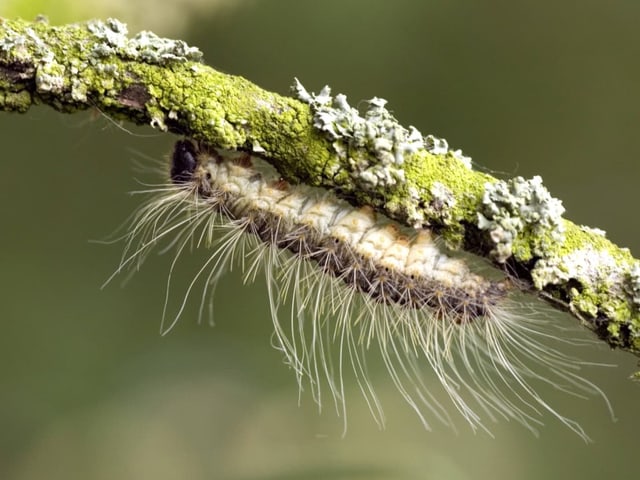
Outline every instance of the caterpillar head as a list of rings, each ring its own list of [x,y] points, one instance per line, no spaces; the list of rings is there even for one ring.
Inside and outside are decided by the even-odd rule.
[[[217,158],[216,152],[205,148],[201,145],[196,144],[190,140],[178,140],[175,145],[171,159],[170,179],[176,185],[183,186],[196,189],[201,196],[208,196],[211,190],[211,175],[206,168],[206,163],[211,160],[211,157]]]

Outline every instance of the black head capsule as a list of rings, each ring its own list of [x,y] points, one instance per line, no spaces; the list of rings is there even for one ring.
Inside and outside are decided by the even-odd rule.
[[[188,140],[180,140],[176,142],[172,156],[171,179],[174,184],[182,184],[191,181],[197,165],[197,156],[194,144]]]

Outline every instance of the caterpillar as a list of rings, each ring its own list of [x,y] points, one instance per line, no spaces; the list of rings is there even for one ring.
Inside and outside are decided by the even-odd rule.
[[[321,405],[326,388],[346,422],[345,374],[351,370],[377,423],[384,425],[385,415],[367,371],[368,357],[377,355],[383,362],[393,383],[427,429],[432,429],[431,416],[448,425],[455,424],[443,402],[441,392],[474,430],[490,431],[488,424],[501,418],[517,421],[536,434],[547,412],[587,441],[588,435],[576,421],[560,413],[536,391],[543,384],[577,396],[597,395],[608,402],[601,389],[578,374],[582,362],[548,344],[570,342],[554,335],[541,305],[522,304],[509,276],[490,276],[474,271],[467,260],[447,253],[429,229],[408,229],[366,207],[355,207],[331,192],[282,180],[273,168],[257,156],[246,152],[224,151],[187,139],[176,141],[167,182],[151,190],[152,196],[133,216],[119,270],[142,261],[155,245],[166,239],[177,252],[171,270],[184,250],[193,246],[207,248],[212,252],[190,284],[174,320],[162,331],[169,331],[180,317],[197,282],[203,283],[200,314],[220,279],[232,266],[241,266],[246,283],[254,280],[261,271],[265,274],[277,348],[282,351],[287,364],[294,370],[300,389],[309,386],[315,401]],[[426,366],[433,371],[437,380],[430,385],[425,374]],[[286,305],[290,310],[287,321],[282,311]],[[167,315],[168,292],[163,317]]]

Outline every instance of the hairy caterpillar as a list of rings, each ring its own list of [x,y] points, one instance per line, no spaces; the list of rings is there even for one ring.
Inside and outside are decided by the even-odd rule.
[[[536,386],[546,384],[575,395],[605,395],[594,385],[577,374],[581,362],[547,345],[551,341],[563,342],[549,333],[544,315],[516,303],[509,279],[491,279],[470,270],[465,260],[449,256],[434,240],[430,231],[407,229],[365,208],[355,208],[332,193],[302,185],[289,185],[260,159],[247,153],[220,151],[185,139],[175,143],[169,183],[153,190],[156,195],[135,214],[120,268],[143,259],[155,244],[166,237],[177,250],[176,259],[189,246],[204,246],[213,252],[189,286],[179,312],[166,331],[176,323],[197,280],[203,281],[203,300],[232,265],[241,265],[247,281],[252,281],[262,269],[266,277],[277,344],[296,373],[300,388],[309,384],[315,401],[322,402],[323,384],[346,417],[343,376],[349,363],[377,423],[384,424],[384,413],[368,377],[366,357],[378,352],[393,382],[426,427],[430,428],[428,412],[444,423],[453,423],[447,410],[433,393],[438,385],[425,384],[423,366],[430,366],[457,411],[473,428],[488,431],[486,423],[502,418],[516,420],[535,433],[544,412],[551,414],[583,438],[589,438],[578,423],[558,412],[537,393]],[[291,304],[290,318],[285,322],[278,313],[284,303]],[[330,349],[337,343],[337,355]]]

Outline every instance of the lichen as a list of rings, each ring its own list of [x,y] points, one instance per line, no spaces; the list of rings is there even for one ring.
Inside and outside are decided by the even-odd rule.
[[[627,293],[630,295],[632,300],[637,308],[640,308],[640,262],[634,262],[629,271],[626,286]]]
[[[565,242],[555,248],[549,248],[545,258],[538,259],[531,271],[531,275],[535,289],[551,291],[561,288],[569,310],[581,318],[613,347],[618,347],[637,352],[640,344],[640,266],[638,261],[633,259],[628,250],[615,247],[603,234],[565,221],[567,229]]]
[[[13,29],[5,25],[3,29],[5,34],[0,39],[0,51],[7,55],[10,51],[12,57],[17,61],[22,61],[30,58],[30,53],[28,47],[29,43],[27,36],[19,33]]]
[[[113,18],[106,21],[94,20],[87,22],[87,29],[98,39],[103,41],[93,45],[93,53],[96,58],[102,58],[117,54],[125,59],[140,60],[150,64],[163,65],[171,62],[200,61],[203,53],[195,47],[190,47],[186,42],[179,40],[172,40],[160,37],[150,31],[141,31],[132,38],[128,38],[127,25]]]
[[[400,125],[385,107],[386,99],[374,98],[368,101],[364,116],[360,115],[359,111],[349,105],[345,95],[340,94],[333,98],[330,94],[330,88],[326,85],[318,95],[309,94],[297,79],[294,88],[298,98],[310,105],[314,113],[314,126],[330,138],[336,154],[348,164],[352,175],[357,181],[368,188],[391,185],[404,181],[404,172],[402,168],[405,155],[416,151],[424,146],[422,136],[418,130],[413,127],[406,129]]]
[[[30,23],[21,21],[4,22],[1,26],[0,53],[10,67],[17,64],[17,70],[29,68],[35,82],[35,94],[55,98],[56,108],[66,111],[87,108],[90,97],[99,97],[102,108],[117,107],[119,93],[134,83],[148,83],[150,73],[136,68],[143,64],[160,66],[184,64],[201,59],[202,53],[196,48],[188,46],[184,41],[164,39],[150,32],[141,32],[129,39],[126,24],[110,18],[105,21],[93,20],[86,23],[57,27],[50,26],[43,22]],[[150,125],[166,129],[164,103],[150,101],[147,118]],[[166,86],[167,78],[156,77],[153,84]],[[147,107],[140,102],[141,96],[132,102],[140,108]],[[20,105],[21,112],[28,106]],[[29,89],[28,83],[21,88]]]
[[[55,60],[52,55],[44,59],[40,68],[37,69],[35,79],[38,90],[45,93],[58,93],[64,90],[65,82],[65,75],[66,67]]]
[[[607,250],[599,250],[588,246],[582,249],[577,249],[566,255],[539,259],[531,272],[535,287],[540,290],[549,285],[560,285],[571,279],[579,281],[583,286],[608,285],[612,287],[616,285],[622,285],[623,276],[619,262]]]
[[[424,140],[424,148],[431,153],[435,155],[446,154],[449,150],[448,143],[445,139],[436,137],[432,135],[427,135]]]
[[[603,230],[599,228],[587,226],[585,225],[580,225],[580,229],[585,232],[594,235],[603,236],[601,237],[606,237],[606,231]]]
[[[347,168],[353,181],[358,185],[368,190],[384,188],[405,182],[406,178],[403,166],[406,157],[422,149],[437,156],[450,152],[447,141],[430,135],[425,138],[413,125],[406,128],[400,124],[386,108],[386,100],[375,97],[367,101],[363,116],[357,109],[350,106],[345,95],[339,94],[333,97],[330,89],[327,85],[317,94],[309,93],[296,78],[293,89],[298,99],[310,105],[313,113],[313,126],[330,140],[335,153],[341,160],[341,165]],[[457,150],[451,154],[466,165],[470,165],[470,159]]]
[[[530,180],[518,177],[506,181],[486,182],[481,209],[478,213],[478,228],[487,231],[494,245],[491,254],[496,261],[503,263],[517,251],[518,260],[527,261],[535,256],[544,257],[551,244],[564,241],[562,215],[564,211],[561,201],[551,196],[539,176],[535,176]]]
[[[471,157],[464,155],[461,149],[454,150],[450,150],[447,140],[443,138],[439,138],[429,134],[424,139],[424,148],[430,153],[437,155],[444,155],[449,154],[454,158],[461,162],[466,168],[471,169],[472,167],[472,162]]]
[[[448,225],[452,219],[452,210],[456,205],[456,200],[451,190],[441,182],[435,180],[430,188],[430,192],[432,197],[426,209],[429,215],[435,218],[444,225]]]

